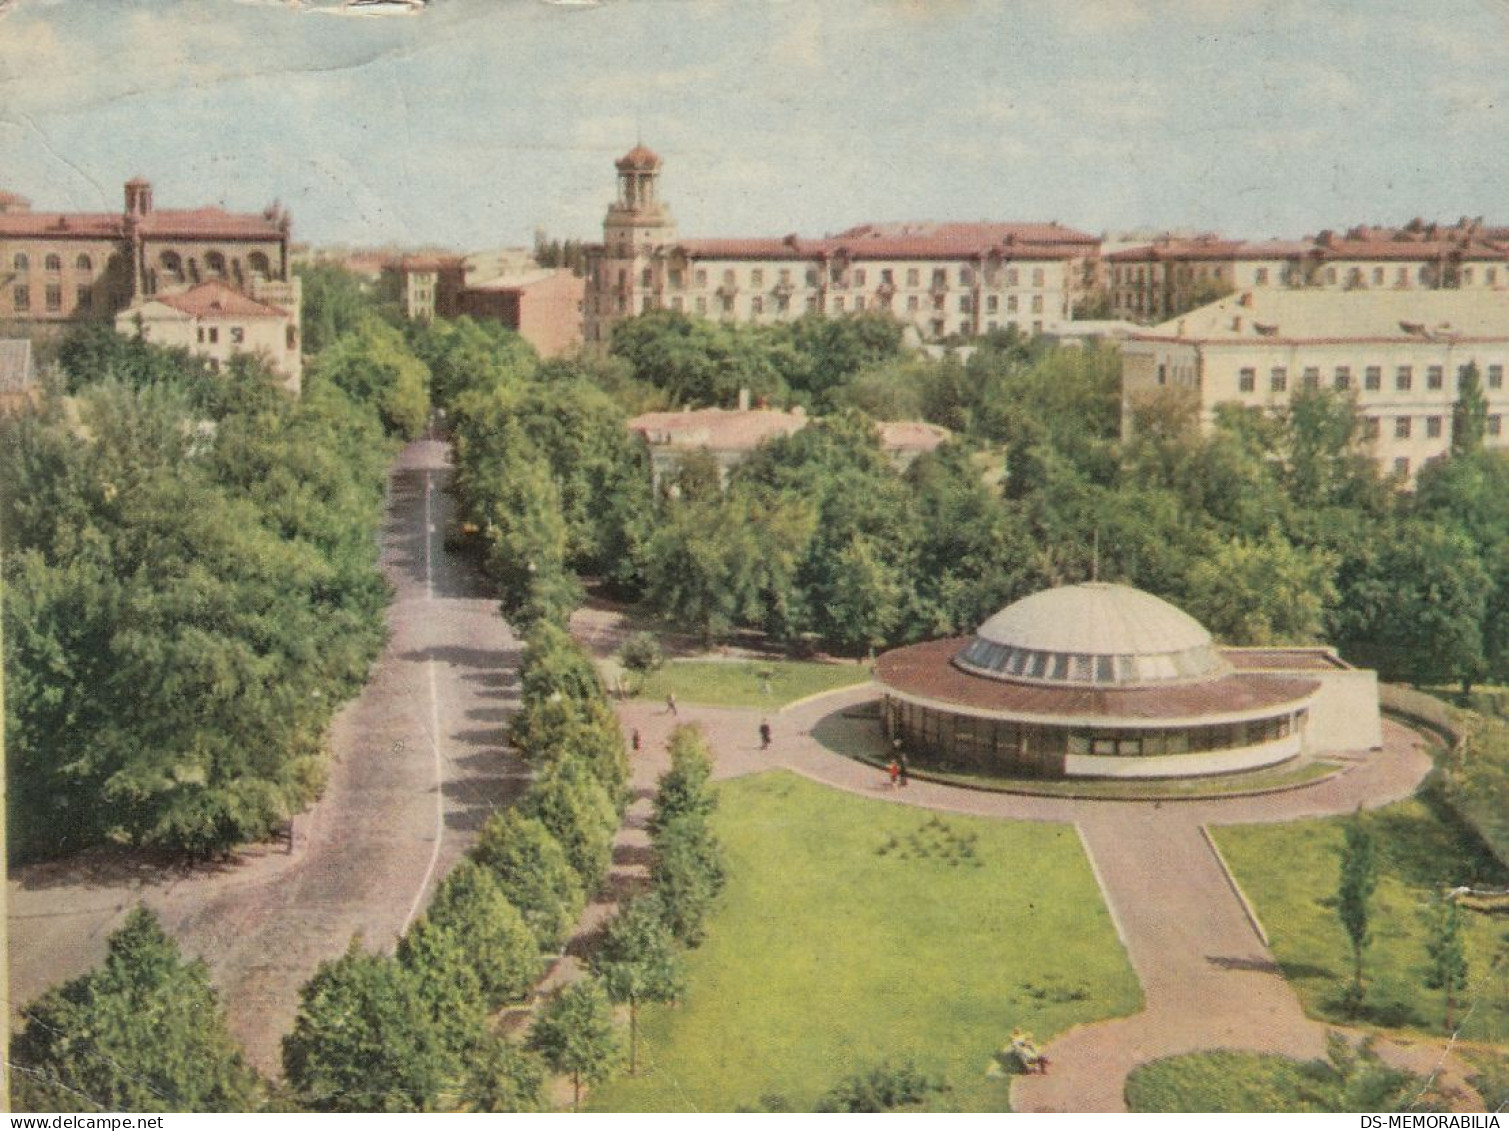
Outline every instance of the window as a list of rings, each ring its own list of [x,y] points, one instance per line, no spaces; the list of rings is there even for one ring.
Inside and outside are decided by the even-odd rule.
[[[1457,386],[1458,392],[1462,390],[1466,382],[1469,371],[1473,368],[1471,364],[1460,365],[1458,369],[1457,380]]]
[[[960,286],[972,286],[974,282],[974,274],[972,269],[968,267],[960,267],[958,275]]]
[[[646,267],[641,274],[641,286],[647,288],[653,286],[653,269]]]
[[[1043,310],[1043,295],[1033,295],[1031,309],[1033,313],[1041,313]]]
[[[197,340],[198,344],[204,344],[206,340],[206,332],[205,328],[201,326],[202,327],[197,328]]]
[[[833,301],[833,307],[835,312],[842,313],[845,311],[845,300],[843,296],[836,296]]]
[[[1412,387],[1412,366],[1399,366],[1396,371],[1396,390],[1401,391],[1409,391]]]
[[[1488,388],[1496,390],[1503,388],[1503,368],[1502,364],[1493,364],[1488,366]]]
[[[683,284],[683,273],[678,269],[670,269],[668,272],[668,284],[673,289],[681,289]]]
[[[697,314],[706,314],[708,309],[707,300],[705,296],[698,296],[695,301],[695,309]]]
[[[970,295],[960,296],[959,303],[959,311],[963,314],[968,314],[972,312],[972,304]]]
[[[1396,418],[1395,425],[1395,439],[1409,439],[1411,435],[1411,418],[1406,416]]]
[[[1374,417],[1365,417],[1362,422],[1363,426],[1363,438],[1366,440],[1377,440],[1380,435],[1380,422],[1378,418]]]
[[[727,314],[733,313],[734,307],[734,300],[732,295],[724,294],[720,300],[722,313]]]
[[[226,263],[224,255],[217,251],[210,251],[205,258],[206,268],[210,274],[219,277],[224,277],[226,270]]]
[[[1325,272],[1325,282],[1330,285],[1335,285],[1339,279],[1336,267],[1328,267]]]
[[[907,298],[906,310],[911,311],[917,311],[919,308],[919,297],[916,295],[910,295]]]
[[[1440,416],[1431,416],[1426,418],[1427,437],[1434,439],[1442,437],[1443,428],[1443,418]]]
[[[26,253],[22,252],[17,252],[13,258],[13,269],[17,272],[27,272],[29,269],[29,259]]]
[[[90,286],[86,285],[78,285],[76,288],[76,308],[82,311],[87,311],[92,309],[92,290]]]
[[[818,309],[818,301],[816,295],[809,295],[806,299],[806,311],[809,313],[815,313]]]
[[[1409,268],[1405,267],[1399,267],[1396,273],[1396,286],[1405,287],[1409,285]]]
[[[805,282],[808,287],[814,287],[818,286],[819,280],[819,272],[815,269],[808,269],[805,274]]]
[[[25,313],[29,311],[30,303],[29,286],[21,285],[13,288],[13,309],[19,313]]]
[[[77,270],[86,272],[92,270],[92,260],[90,256],[86,254],[81,254],[76,257],[75,265]]]
[[[752,315],[758,316],[763,313],[763,296],[756,295],[751,298],[750,310]]]
[[[1252,368],[1242,368],[1239,373],[1238,387],[1240,392],[1245,393],[1250,393],[1255,391],[1256,378],[1256,371]]]
[[[1334,373],[1334,388],[1339,391],[1348,390],[1351,386],[1351,374],[1349,366],[1336,366]]]
[[[1431,390],[1441,390],[1444,386],[1444,368],[1441,366],[1430,366],[1427,370],[1427,388]]]
[[[1474,269],[1469,266],[1462,269],[1462,280],[1465,285],[1472,285],[1474,281]]]
[[[1032,285],[1035,287],[1040,287],[1044,285],[1045,275],[1043,268],[1035,268],[1032,272]]]
[[[207,332],[208,334],[208,340],[210,344],[217,344],[219,339],[219,334],[218,327],[210,327]]]
[[[776,295],[776,307],[778,312],[787,312],[790,308],[790,294],[785,292]]]
[[[723,273],[723,283],[725,287],[731,287],[735,286],[736,280],[735,271],[732,269],[726,269]]]
[[[297,330],[295,326],[290,325],[285,327],[285,345],[287,350],[292,351],[297,348]]]
[[[1502,429],[1502,415],[1494,414],[1488,416],[1486,422],[1486,433],[1490,436],[1497,437],[1501,435]]]
[[[995,295],[989,295],[986,299],[986,309],[988,313],[994,313],[998,312],[999,306],[999,298]]]
[[[47,312],[60,312],[62,307],[62,287],[57,284],[47,284],[45,292],[45,304]]]
[[[911,268],[907,270],[906,279],[906,285],[910,287],[916,287],[920,285],[920,273],[918,268]]]
[[[695,285],[699,288],[706,288],[708,281],[708,274],[706,269],[699,269],[694,273]]]
[[[1283,367],[1276,367],[1270,370],[1270,390],[1275,393],[1282,393],[1287,391],[1287,370]]]
[[[1307,390],[1315,390],[1319,388],[1320,375],[1318,367],[1306,367],[1303,372],[1303,387]]]
[[[863,312],[867,306],[863,296],[855,296],[854,309],[857,312]]]
[[[1381,390],[1381,367],[1377,366],[1368,366],[1365,371],[1365,389],[1369,391],[1377,391]]]
[[[892,269],[882,269],[880,273],[880,282],[882,286],[888,286],[893,285],[893,273]]]
[[[1490,286],[1497,285],[1497,267],[1490,266],[1485,269],[1485,283]]]
[[[269,276],[270,270],[268,257],[263,252],[252,252],[248,257],[248,267],[251,273],[259,277],[265,278]]]
[[[1269,270],[1266,268],[1257,268],[1255,271],[1254,281],[1256,286],[1267,286],[1269,279]]]
[[[1009,268],[1006,272],[1006,285],[1013,287],[1019,285],[1019,273],[1017,268]]]
[[[245,337],[244,332],[244,328],[240,327],[230,327],[230,339],[233,344],[244,344]]]
[[[45,258],[44,265],[46,271],[55,273],[62,271],[62,260],[61,255],[55,254],[48,254]]]
[[[1018,297],[1015,295],[1009,295],[1007,298],[1007,313],[1016,313],[1018,310]]]
[[[862,288],[867,285],[867,272],[863,269],[855,270],[854,277],[855,286]]]
[[[756,268],[750,271],[750,282],[752,287],[759,287],[763,286],[764,280],[764,270]]]
[[[1393,460],[1393,466],[1394,474],[1402,478],[1407,478],[1410,471],[1410,459],[1403,457]]]

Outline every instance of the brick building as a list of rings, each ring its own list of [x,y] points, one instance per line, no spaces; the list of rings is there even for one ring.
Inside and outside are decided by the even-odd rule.
[[[913,326],[924,340],[974,335],[1011,326],[1032,334],[1069,318],[1075,302],[1094,287],[1100,239],[1053,223],[934,223],[862,224],[826,237],[681,239],[658,187],[662,159],[644,146],[637,146],[617,162],[618,195],[605,214],[603,245],[588,248],[585,331],[587,342],[606,342],[616,321],[658,308],[743,322],[774,323],[813,313],[833,315],[882,310]]]

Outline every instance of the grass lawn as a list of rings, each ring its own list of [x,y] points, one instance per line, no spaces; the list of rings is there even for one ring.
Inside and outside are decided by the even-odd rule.
[[[1354,1078],[1350,1089],[1327,1061],[1303,1062],[1272,1054],[1218,1050],[1166,1058],[1140,1066],[1128,1076],[1125,1094],[1130,1112],[1180,1113],[1298,1113],[1437,1110],[1419,1103],[1421,1080],[1408,1074],[1378,1066],[1367,1084]]]
[[[640,698],[660,701],[673,692],[679,702],[728,707],[766,707],[776,709],[807,696],[866,682],[871,678],[868,668],[859,664],[788,661],[705,661],[687,660],[670,662],[647,678],[639,693]]]
[[[1373,942],[1366,953],[1367,1003],[1361,1022],[1439,1034],[1445,1016],[1442,993],[1424,988],[1426,930],[1421,915],[1431,893],[1447,885],[1499,886],[1509,878],[1480,844],[1419,797],[1366,814],[1380,850],[1380,879],[1372,906]],[[1340,1002],[1351,971],[1351,947],[1334,909],[1345,817],[1278,825],[1217,828],[1213,834],[1271,937],[1273,952],[1311,1015],[1328,1020],[1346,1021]],[[1509,1043],[1509,958],[1502,957],[1509,946],[1509,922],[1464,910],[1463,919],[1471,986],[1458,1013],[1461,1039]]]
[[[945,818],[835,791],[777,771],[720,785],[716,827],[726,847],[730,882],[703,946],[688,955],[688,987],[682,1004],[642,1010],[641,1076],[617,1079],[593,1092],[591,1106],[600,1111],[725,1111],[757,1105],[763,1095],[782,1094],[800,1112],[843,1078],[885,1059],[912,1059],[925,1072],[943,1074],[952,1090],[945,1102],[964,1110],[1008,1110],[1009,1078],[986,1073],[1017,1024],[1044,1039],[1076,1023],[1134,1012],[1142,997],[1072,826]]]

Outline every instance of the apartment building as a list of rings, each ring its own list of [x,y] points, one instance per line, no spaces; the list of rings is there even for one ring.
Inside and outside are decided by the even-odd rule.
[[[830,236],[682,239],[659,191],[660,157],[642,145],[617,161],[618,195],[606,211],[603,245],[588,248],[585,329],[587,342],[606,342],[618,320],[659,309],[739,322],[774,323],[810,314],[837,315],[869,311],[884,311],[913,327],[924,340],[967,337],[1011,326],[1033,334],[1070,317],[1074,304],[1094,287],[1100,239],[1053,223],[929,223],[862,224]]]
[[[1452,226],[1428,225],[1416,220],[1401,228],[1358,227],[1341,234],[1329,231],[1298,241],[1251,241],[1223,239],[1214,235],[1161,239],[1107,254],[1102,273],[1113,316],[1155,323],[1229,291],[1246,289],[1303,288],[1333,291],[1378,290],[1492,290],[1509,287],[1509,243],[1503,230],[1484,227],[1481,220],[1463,220]]]
[[[1353,396],[1363,423],[1362,441],[1384,470],[1410,482],[1423,464],[1449,451],[1454,407],[1464,374],[1475,365],[1489,406],[1486,443],[1494,448],[1509,445],[1503,422],[1509,407],[1504,378],[1509,361],[1509,293],[1481,288],[1472,290],[1364,289],[1336,292],[1320,289],[1254,289],[1242,291],[1132,336],[1123,343],[1123,430],[1131,428],[1132,411],[1140,400],[1166,387],[1189,388],[1197,399],[1202,422],[1209,425],[1221,403],[1281,411],[1298,390],[1327,388]]]

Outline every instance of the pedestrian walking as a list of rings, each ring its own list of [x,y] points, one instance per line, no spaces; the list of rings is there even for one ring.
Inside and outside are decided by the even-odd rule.
[[[676,701],[673,693],[667,695],[666,700],[667,710],[670,715],[674,717],[678,716]]]
[[[899,762],[894,757],[888,765],[889,784],[894,790],[897,786],[901,771]]]
[[[909,782],[909,765],[905,754],[901,753],[898,758],[899,782],[900,787],[905,788]]]
[[[631,742],[632,751],[636,753],[640,752],[642,745],[642,738],[639,730],[636,728],[632,730]]]
[[[766,750],[771,746],[772,733],[770,725],[767,720],[762,720],[758,729],[762,750]]]

